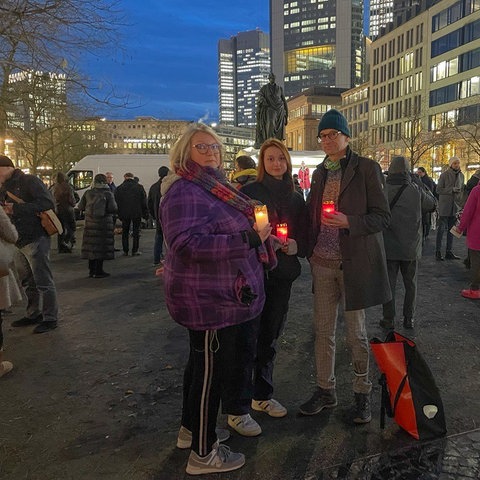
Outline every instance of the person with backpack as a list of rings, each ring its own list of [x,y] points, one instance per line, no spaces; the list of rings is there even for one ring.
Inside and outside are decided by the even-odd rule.
[[[386,180],[386,193],[389,203],[391,214],[391,219],[389,227],[383,231],[383,236],[387,261],[387,268],[392,296],[391,300],[383,304],[383,318],[380,322],[380,326],[389,329],[394,329],[395,310],[395,294],[398,272],[401,272],[405,289],[403,305],[403,326],[407,329],[413,328],[417,289],[417,269],[422,250],[422,215],[435,210],[437,202],[431,191],[422,183],[418,184],[413,181],[409,169],[409,161],[403,156],[394,156],[391,162]]]

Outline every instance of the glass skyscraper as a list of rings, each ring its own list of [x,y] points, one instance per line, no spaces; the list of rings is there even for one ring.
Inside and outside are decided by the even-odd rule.
[[[256,97],[261,87],[268,82],[268,75],[270,71],[270,58],[269,35],[259,30],[241,32],[229,39],[221,39],[218,44],[218,56],[219,114],[220,123],[227,125],[243,127],[254,127],[256,122],[255,118],[256,108]]]
[[[277,77],[277,83],[283,84],[286,97],[290,97],[313,86],[324,86],[342,88],[351,88],[362,83],[364,79],[364,67],[363,0],[270,0],[270,19],[272,42],[272,68]]]

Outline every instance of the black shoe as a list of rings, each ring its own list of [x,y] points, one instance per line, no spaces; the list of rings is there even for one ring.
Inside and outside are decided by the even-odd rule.
[[[136,251],[137,252],[132,252],[132,256],[138,256],[142,255],[142,252]]]
[[[371,418],[370,398],[370,394],[354,393],[355,397],[355,412],[353,422],[357,424],[364,424],[370,422],[372,417]]]
[[[337,404],[337,400],[336,393],[334,389],[323,389],[318,386],[311,398],[306,402],[300,406],[300,413],[304,415],[313,415],[317,414],[322,410],[326,408],[334,408]]]
[[[18,320],[13,321],[11,324],[12,327],[19,327],[30,326],[32,325],[41,323],[43,319],[43,315],[41,314],[36,317],[32,318],[24,317]]]
[[[442,261],[444,260],[443,256],[442,256],[440,251],[436,251],[435,256],[436,260],[438,261]]]
[[[447,251],[445,255],[445,259],[453,260],[460,259],[460,257],[456,255],[451,251]]]
[[[92,278],[105,278],[110,276],[110,274],[105,272],[103,272],[96,274],[92,275]]]
[[[414,327],[414,320],[411,318],[404,318],[403,323],[403,325],[405,329],[413,329]]]
[[[379,324],[382,328],[394,330],[394,319],[390,318],[382,318],[379,322]]]
[[[43,321],[38,325],[37,325],[33,331],[33,333],[38,334],[44,333],[52,330],[57,328],[57,322],[55,321]]]
[[[123,256],[128,256],[128,251],[124,251],[123,254]]]

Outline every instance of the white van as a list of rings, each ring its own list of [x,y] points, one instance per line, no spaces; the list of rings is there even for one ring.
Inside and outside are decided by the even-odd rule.
[[[90,187],[96,174],[101,173],[112,172],[114,176],[114,183],[118,186],[124,181],[124,174],[129,172],[139,178],[139,182],[143,185],[147,192],[152,184],[158,180],[158,171],[159,167],[164,166],[170,167],[169,158],[167,154],[100,154],[96,155],[88,155],[75,164],[67,173],[69,181],[81,199],[86,190]]]

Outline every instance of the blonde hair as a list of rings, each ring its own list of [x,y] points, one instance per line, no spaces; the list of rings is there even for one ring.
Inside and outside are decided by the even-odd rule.
[[[171,168],[175,173],[179,170],[188,170],[187,163],[191,158],[190,154],[192,146],[190,145],[192,137],[198,132],[206,133],[212,136],[221,147],[220,152],[220,169],[223,165],[223,144],[220,138],[212,128],[202,123],[192,123],[187,128],[171,149],[169,155]]]
[[[287,170],[284,175],[284,179],[286,174],[292,183],[292,190],[294,187],[292,172],[292,167],[291,158],[289,153],[284,143],[279,140],[275,138],[270,138],[265,141],[262,145],[260,149],[258,160],[257,172],[257,181],[262,182],[266,172],[265,167],[265,162],[264,158],[266,149],[270,147],[274,147],[278,148],[282,152],[286,159],[287,165]]]

